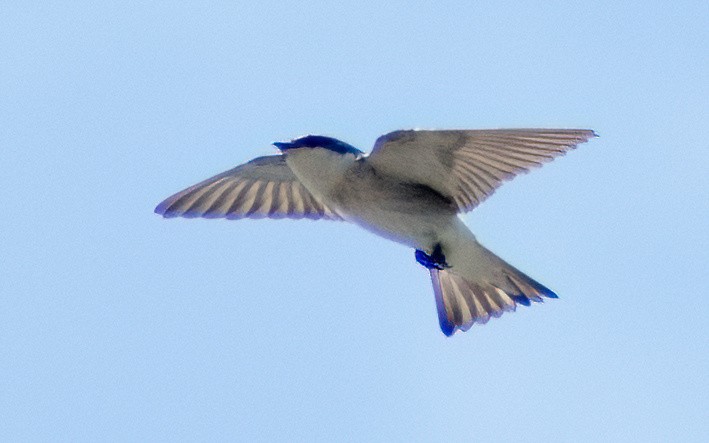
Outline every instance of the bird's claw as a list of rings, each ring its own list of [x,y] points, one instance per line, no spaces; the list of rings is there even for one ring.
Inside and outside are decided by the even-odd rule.
[[[451,267],[447,264],[445,256],[442,252],[440,242],[434,248],[432,254],[428,254],[422,250],[415,250],[415,257],[418,263],[429,269],[436,269],[441,270]]]

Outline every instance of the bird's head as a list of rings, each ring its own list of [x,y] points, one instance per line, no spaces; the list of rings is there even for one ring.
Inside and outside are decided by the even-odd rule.
[[[338,153],[343,155],[348,154],[352,154],[358,157],[364,153],[353,146],[331,137],[316,135],[307,135],[289,141],[281,142],[274,142],[273,145],[277,147],[281,152],[287,152],[288,150],[301,148],[316,149],[324,149]]]

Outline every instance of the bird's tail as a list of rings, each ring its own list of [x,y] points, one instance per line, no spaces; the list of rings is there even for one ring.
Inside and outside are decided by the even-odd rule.
[[[443,244],[443,253],[449,266],[442,269],[435,267],[429,269],[433,285],[440,326],[445,335],[450,336],[457,330],[467,331],[474,323],[484,324],[492,317],[498,317],[507,311],[514,311],[519,303],[528,307],[533,302],[543,302],[543,297],[557,298],[555,293],[507,263],[477,242],[469,240],[447,248]]]

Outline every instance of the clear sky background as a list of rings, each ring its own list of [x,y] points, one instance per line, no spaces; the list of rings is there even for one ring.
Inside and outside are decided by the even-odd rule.
[[[465,441],[709,441],[709,283],[709,141],[709,2],[697,0],[616,2],[267,2],[3,2],[0,6],[0,325],[0,440]],[[561,299],[528,307],[448,339],[439,331],[428,272],[415,262],[413,251],[341,222],[277,220],[164,220],[152,213],[155,204],[178,190],[257,156],[276,152],[269,142],[311,133],[335,136],[366,151],[380,133],[409,128],[590,127],[602,135],[563,158],[505,185],[489,200],[464,218],[485,245],[559,294]]]

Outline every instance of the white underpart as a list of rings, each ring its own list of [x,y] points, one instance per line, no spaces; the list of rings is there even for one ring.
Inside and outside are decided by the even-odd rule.
[[[375,199],[366,200],[377,192],[375,188],[364,180],[342,183],[346,173],[356,160],[355,155],[344,155],[323,149],[302,148],[289,151],[286,160],[287,164],[305,187],[317,198],[343,218],[383,237],[412,247],[430,252],[436,244],[445,236],[453,238],[472,237],[472,234],[456,215],[427,211],[424,206],[420,212],[397,212],[382,202]],[[362,196],[362,200],[343,208],[332,196],[337,192],[344,191],[355,195]],[[463,232],[455,233],[462,228]]]

